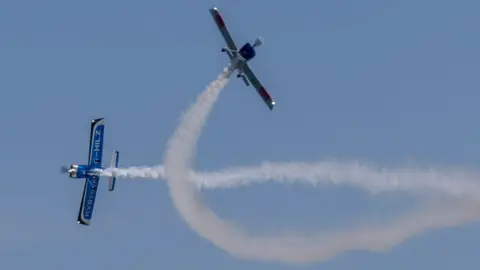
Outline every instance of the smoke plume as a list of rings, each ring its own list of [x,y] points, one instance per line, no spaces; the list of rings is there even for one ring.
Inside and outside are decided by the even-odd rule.
[[[264,164],[259,166],[229,169],[219,172],[201,174],[192,172],[192,162],[196,149],[196,144],[208,116],[222,89],[228,82],[227,76],[230,71],[226,69],[198,98],[195,104],[182,116],[181,121],[168,143],[164,158],[164,168],[140,168],[120,169],[115,173],[120,176],[155,177],[165,177],[170,188],[170,195],[178,212],[191,228],[200,235],[228,253],[241,258],[293,263],[327,260],[345,251],[358,250],[383,251],[426,229],[457,225],[480,218],[480,204],[472,199],[479,187],[474,183],[475,174],[458,172],[383,170],[375,170],[368,167],[352,164],[331,163],[305,164],[294,163],[286,164]],[[251,236],[235,225],[221,219],[203,203],[197,192],[199,186],[208,188],[231,187],[278,178],[282,181],[292,182],[299,179],[313,184],[323,179],[335,184],[348,184],[365,188],[373,191],[404,190],[411,191],[432,190],[456,196],[457,200],[447,204],[427,204],[406,215],[397,218],[387,225],[364,225],[340,231],[306,234],[293,233],[275,236]]]
[[[231,188],[266,182],[291,183],[302,183],[314,186],[329,184],[349,186],[363,189],[372,193],[403,191],[421,194],[425,192],[430,192],[460,198],[480,199],[480,173],[475,171],[469,171],[465,169],[443,168],[416,168],[410,167],[388,168],[378,168],[372,165],[363,164],[358,161],[326,161],[313,163],[301,162],[277,163],[265,162],[261,165],[226,168],[215,172],[198,172],[190,171],[189,180],[196,185],[198,189],[208,189]],[[118,177],[130,177],[152,179],[165,179],[164,166],[160,165],[153,167],[136,167],[112,169],[105,170],[102,174],[110,176],[114,174]]]

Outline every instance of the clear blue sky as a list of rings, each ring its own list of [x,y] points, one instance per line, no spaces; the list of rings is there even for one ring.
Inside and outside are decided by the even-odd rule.
[[[0,8],[0,107],[2,170],[0,236],[0,261],[4,269],[240,269],[263,270],[292,268],[278,264],[236,259],[196,235],[177,215],[169,197],[167,184],[160,181],[119,181],[115,193],[108,193],[106,183],[102,182],[98,193],[92,225],[87,228],[76,224],[83,183],[58,174],[60,164],[86,163],[89,122],[96,117],[106,117],[105,159],[109,160],[112,149],[119,149],[121,166],[161,164],[166,141],[174,130],[180,114],[228,62],[220,51],[223,41],[208,11],[213,3],[208,1],[2,1]],[[278,103],[276,109],[270,113],[253,89],[245,87],[241,80],[232,80],[220,97],[200,141],[195,168],[214,170],[233,165],[255,164],[262,161],[316,160],[323,157],[360,158],[387,165],[413,160],[420,163],[475,166],[480,163],[479,88],[480,39],[478,32],[480,2],[467,0],[407,1],[275,1],[216,2],[235,40],[240,44],[261,35],[266,42],[250,65]],[[330,227],[363,217],[380,218],[407,203],[410,197],[392,196],[375,197],[357,190],[334,188],[325,190],[269,184],[233,190],[209,191],[203,194],[208,204],[223,217],[233,219],[247,228],[266,230],[284,227],[301,231]],[[386,253],[348,252],[325,262],[303,266],[297,269],[477,269],[480,226],[473,223],[458,227],[429,231],[406,241]]]

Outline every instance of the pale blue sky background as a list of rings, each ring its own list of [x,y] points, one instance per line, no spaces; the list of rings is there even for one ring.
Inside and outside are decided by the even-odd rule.
[[[218,249],[191,231],[175,212],[165,182],[120,180],[115,193],[107,193],[106,182],[101,182],[91,227],[81,227],[76,220],[83,184],[58,173],[60,164],[85,163],[87,159],[89,123],[94,117],[106,117],[105,158],[108,162],[113,148],[120,150],[120,166],[158,164],[180,114],[227,63],[227,56],[220,53],[223,41],[207,9],[214,4],[218,6],[236,41],[240,44],[261,35],[266,42],[250,65],[276,100],[278,106],[270,113],[253,88],[246,88],[240,80],[232,80],[220,97],[199,144],[195,168],[214,170],[233,165],[254,164],[263,161],[315,160],[322,157],[365,158],[381,164],[396,164],[412,159],[423,164],[457,164],[475,167],[480,162],[479,89],[480,38],[478,34],[480,2],[471,0],[341,1],[163,1],[6,1],[0,2],[0,121],[2,128],[0,140],[2,183],[0,190],[0,261],[4,269],[245,269],[255,270],[292,269],[279,264],[239,260]],[[381,218],[407,204],[411,197],[390,195],[374,197],[361,191],[339,188],[325,190],[269,184],[240,189],[204,192],[205,201],[223,217],[233,219],[250,229],[272,230],[281,225],[291,229],[310,230],[345,224],[359,217]],[[386,253],[350,252],[323,263],[307,265],[297,269],[479,269],[480,225],[472,223],[456,228],[434,230],[408,240]]]

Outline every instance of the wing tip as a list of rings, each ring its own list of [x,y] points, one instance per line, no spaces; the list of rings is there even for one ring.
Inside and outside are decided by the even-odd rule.
[[[82,208],[81,206],[77,219],[77,223],[81,225],[88,226],[90,225],[90,220],[85,220],[83,216],[82,215],[83,207]],[[83,206],[83,201],[84,201],[82,197],[82,206]]]
[[[276,104],[277,103],[273,100],[272,100],[269,105],[270,110],[272,111],[274,108]]]
[[[275,107],[276,103],[271,97],[267,90],[262,86],[259,90],[259,92],[262,97],[269,108],[271,111]]]
[[[210,11],[212,14],[216,22],[220,28],[225,27],[225,23],[222,16],[221,15],[218,8],[214,6],[214,7],[211,8]]]
[[[86,222],[81,220],[78,220],[77,223],[81,225],[88,226],[90,226],[90,222]]]
[[[215,16],[219,15],[220,13],[218,8],[217,7],[213,7],[208,10]]]
[[[104,120],[104,117],[99,117],[101,118],[96,118],[92,120],[92,124],[93,123],[99,122]]]
[[[100,125],[104,124],[104,118],[102,117],[100,118],[96,118],[91,121],[91,128],[93,129],[96,125]]]

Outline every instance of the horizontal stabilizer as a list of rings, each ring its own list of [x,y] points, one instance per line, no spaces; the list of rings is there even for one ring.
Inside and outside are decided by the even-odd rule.
[[[112,157],[110,165],[110,168],[114,168],[112,167],[118,168],[119,154],[119,152],[118,151],[114,151]],[[108,177],[108,189],[109,191],[113,191],[115,187],[116,178],[117,177],[113,175]]]

